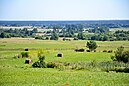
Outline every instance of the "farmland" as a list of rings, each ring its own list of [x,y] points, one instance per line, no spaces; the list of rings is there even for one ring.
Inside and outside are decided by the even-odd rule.
[[[79,48],[83,48],[87,51],[86,44],[87,40],[77,40],[67,41],[57,40],[59,41],[51,40],[38,40],[26,38],[3,38],[5,39],[0,39],[0,77],[1,75],[0,81],[0,85],[3,86],[54,86],[108,86],[128,86],[129,84],[129,79],[128,81],[129,74],[127,73],[119,73],[113,72],[109,73],[104,71],[97,70],[87,70],[89,69],[81,70],[77,70],[63,69],[61,70],[57,68],[32,68],[32,64],[25,64],[25,58],[14,58],[15,55],[20,53],[24,51],[25,47],[29,49],[32,55],[31,58],[33,62],[37,61],[38,59],[37,55],[36,53],[38,49],[43,49],[48,51],[49,52],[44,55],[46,56],[45,61],[48,62],[61,62],[66,63],[64,62],[75,63],[86,63],[95,61],[97,62],[101,62],[112,61],[111,56],[115,53],[111,53],[103,52],[103,50],[111,50],[115,51],[117,47],[121,46],[125,47],[125,51],[129,49],[129,41],[104,41],[106,42],[100,41],[96,41],[98,46],[98,47],[95,52],[75,52],[74,49]],[[63,53],[63,57],[61,58],[57,57],[58,52],[59,53]]]

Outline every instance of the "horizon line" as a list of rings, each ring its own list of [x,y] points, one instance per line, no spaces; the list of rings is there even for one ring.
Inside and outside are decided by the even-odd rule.
[[[90,19],[86,20],[80,20],[82,19],[78,20],[8,20],[4,19],[6,20],[0,20],[1,21],[118,21],[125,20],[129,20],[129,19],[99,19],[91,20],[93,19],[89,20]]]

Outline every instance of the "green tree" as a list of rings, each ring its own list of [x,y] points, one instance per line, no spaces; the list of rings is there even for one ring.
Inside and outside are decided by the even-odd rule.
[[[119,46],[115,52],[115,56],[112,56],[111,59],[115,61],[121,62],[121,61],[125,63],[129,62],[129,49],[128,51],[124,51],[124,48],[125,47],[121,46],[120,47]]]
[[[89,48],[90,51],[92,51],[96,49],[97,47],[97,45],[95,41],[91,41],[87,42],[87,43],[86,47]]]
[[[35,27],[32,31],[33,33],[37,33],[38,31],[37,27],[36,29]]]
[[[32,64],[34,65],[31,66],[35,67],[40,68],[46,68],[47,66],[47,65],[44,60],[45,58],[45,56],[44,55],[40,55],[39,58],[39,60]]]
[[[6,38],[7,36],[8,35],[4,32],[3,31],[0,35],[1,38]]]
[[[115,52],[115,57],[117,61],[121,61],[122,59],[122,54],[124,50],[124,48],[125,47],[121,46],[120,47],[119,46]]]
[[[59,37],[56,32],[53,32],[50,38],[50,40],[58,40]]]
[[[109,39],[107,35],[104,35],[103,40],[104,41],[108,41],[108,39]]]
[[[83,33],[78,33],[77,38],[82,40],[86,39],[85,38]]]

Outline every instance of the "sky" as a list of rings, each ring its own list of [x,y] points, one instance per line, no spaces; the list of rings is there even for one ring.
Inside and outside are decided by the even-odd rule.
[[[0,0],[0,20],[129,20],[129,0]]]

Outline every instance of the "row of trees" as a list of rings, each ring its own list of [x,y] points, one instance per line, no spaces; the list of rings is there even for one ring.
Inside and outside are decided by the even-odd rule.
[[[66,29],[67,30],[63,29],[62,32],[58,33],[58,32],[56,33],[60,36],[58,37],[73,37],[77,40],[91,40],[104,41],[108,41],[123,40],[129,40],[129,31],[119,31],[119,30],[114,33],[110,32],[109,29],[110,28],[104,27],[94,27],[96,28],[87,30],[88,32],[89,33],[83,32],[83,30],[81,27],[80,30],[72,29],[74,28]],[[63,34],[60,34],[61,33]]]
[[[26,37],[31,36],[33,37],[35,32],[36,33],[39,31],[35,28],[32,30],[31,31],[26,28],[23,29],[13,29],[15,30],[11,29],[0,29],[1,34],[0,32],[0,38],[4,38],[17,37],[24,37],[22,38]]]
[[[119,30],[114,33],[109,31],[109,28],[105,27],[94,27],[93,29],[91,28],[92,29],[87,29],[87,32],[83,31],[84,27],[83,26],[79,24],[75,25],[74,24],[68,25],[66,23],[65,27],[60,27],[56,26],[52,28],[54,28],[53,31],[47,31],[46,34],[51,34],[50,37],[51,35],[50,39],[53,40],[58,40],[59,37],[71,37],[75,39],[76,40],[91,40],[104,41],[108,41],[123,40],[129,40],[129,31],[119,31]],[[28,36],[32,37],[36,37],[38,39],[45,39],[43,38],[45,37],[37,36],[34,34],[38,32],[38,31],[35,27],[33,30],[29,30],[26,28],[22,29],[13,29],[15,30],[11,29],[7,30],[8,29],[0,29],[0,38],[18,37],[28,37]]]

